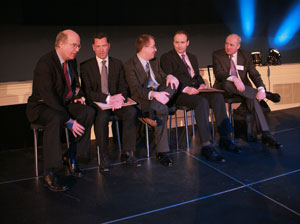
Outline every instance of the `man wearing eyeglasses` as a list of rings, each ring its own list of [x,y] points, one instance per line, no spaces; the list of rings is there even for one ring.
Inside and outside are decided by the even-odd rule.
[[[66,174],[78,177],[83,177],[83,171],[79,169],[76,154],[87,154],[89,149],[91,124],[92,125],[95,113],[93,109],[86,105],[80,87],[77,68],[76,56],[80,48],[80,38],[78,34],[71,30],[65,30],[58,33],[55,43],[55,49],[41,57],[36,66],[34,72],[32,94],[28,99],[27,112],[27,116],[30,122],[38,123],[44,126],[43,141],[44,169],[44,179],[45,185],[52,191],[64,191],[69,188],[58,180],[57,172],[62,166],[62,155],[60,138],[64,125],[72,132],[72,137],[70,147],[64,155],[63,160],[66,170]]]

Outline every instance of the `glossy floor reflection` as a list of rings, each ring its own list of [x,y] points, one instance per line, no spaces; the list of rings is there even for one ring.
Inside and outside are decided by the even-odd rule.
[[[191,138],[191,149],[185,150],[184,130],[180,132],[180,148],[178,152],[173,146],[170,155],[174,161],[174,166],[170,168],[164,167],[156,161],[154,157],[147,159],[145,145],[142,138],[138,143],[138,157],[143,164],[141,168],[130,168],[119,162],[119,154],[116,145],[110,144],[111,157],[114,162],[112,171],[104,175],[98,173],[95,145],[92,141],[92,161],[80,163],[86,174],[83,178],[68,177],[65,181],[72,188],[65,192],[54,193],[43,187],[42,178],[34,178],[34,157],[32,148],[5,151],[0,153],[0,162],[1,166],[0,175],[1,223],[70,223],[74,224],[79,223],[189,223],[300,223],[300,107],[286,110],[272,112],[269,117],[272,131],[277,139],[284,144],[284,150],[269,149],[258,142],[253,143],[239,142],[243,149],[242,154],[234,154],[220,150],[227,162],[221,164],[207,161],[200,154],[200,146],[197,138]],[[39,153],[40,167],[42,167],[43,157]]]

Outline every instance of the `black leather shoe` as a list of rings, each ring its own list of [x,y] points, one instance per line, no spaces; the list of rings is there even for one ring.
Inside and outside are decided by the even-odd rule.
[[[135,167],[138,168],[136,167],[141,167],[142,165],[141,163],[137,161],[134,155],[132,155],[128,152],[126,153],[122,153],[121,156],[121,162],[122,162],[129,166]]]
[[[77,177],[83,177],[83,172],[78,166],[78,162],[74,159],[69,158],[66,154],[63,158],[63,163],[65,166],[66,175],[69,176],[71,175]]]
[[[171,160],[166,152],[158,152],[160,153],[156,153],[156,157],[161,164],[165,166],[169,167],[173,165],[173,161]]]
[[[219,147],[224,149],[230,152],[239,153],[241,152],[240,148],[230,140],[228,139],[220,139],[219,143]]]
[[[214,161],[217,162],[225,162],[225,160],[216,150],[212,144],[209,145],[205,146],[202,147],[202,149],[201,154],[208,160]]]
[[[283,145],[274,139],[274,137],[270,134],[272,133],[267,132],[263,132],[262,137],[262,143],[266,145],[267,146],[272,147],[278,149],[282,149],[283,147]]]
[[[44,185],[46,188],[47,186],[49,190],[56,192],[61,191],[65,191],[69,189],[69,187],[61,184],[59,183],[58,178],[56,175],[51,172],[51,173],[48,174],[44,176]]]
[[[270,92],[266,92],[266,98],[270,100],[275,103],[280,102],[281,98],[281,96],[279,94]]]

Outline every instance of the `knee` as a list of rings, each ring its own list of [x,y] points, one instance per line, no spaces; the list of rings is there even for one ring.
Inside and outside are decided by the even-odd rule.
[[[234,86],[233,82],[229,81],[226,81],[222,83],[222,87],[225,91],[229,91],[233,88],[235,88],[235,84]]]
[[[61,126],[63,126],[66,121],[66,118],[62,113],[58,112],[53,112],[55,113],[51,113],[48,117],[48,122],[49,120],[48,124],[56,125]]]
[[[196,106],[195,107],[195,111],[197,108],[197,110],[201,109],[202,110],[208,110],[209,108],[209,103],[207,99],[203,97],[198,97],[196,101],[195,102]]]
[[[218,93],[214,94],[214,101],[218,103],[219,104],[225,104],[224,97],[221,93]]]
[[[94,108],[87,106],[86,105],[86,110],[85,111],[86,115],[86,119],[89,121],[93,121],[95,117],[96,112],[95,112]]]

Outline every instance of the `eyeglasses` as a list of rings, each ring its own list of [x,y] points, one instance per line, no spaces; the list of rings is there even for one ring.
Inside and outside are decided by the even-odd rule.
[[[81,47],[80,43],[79,45],[75,43],[71,44],[72,43],[64,43],[69,45],[74,49],[78,48],[78,51]]]

